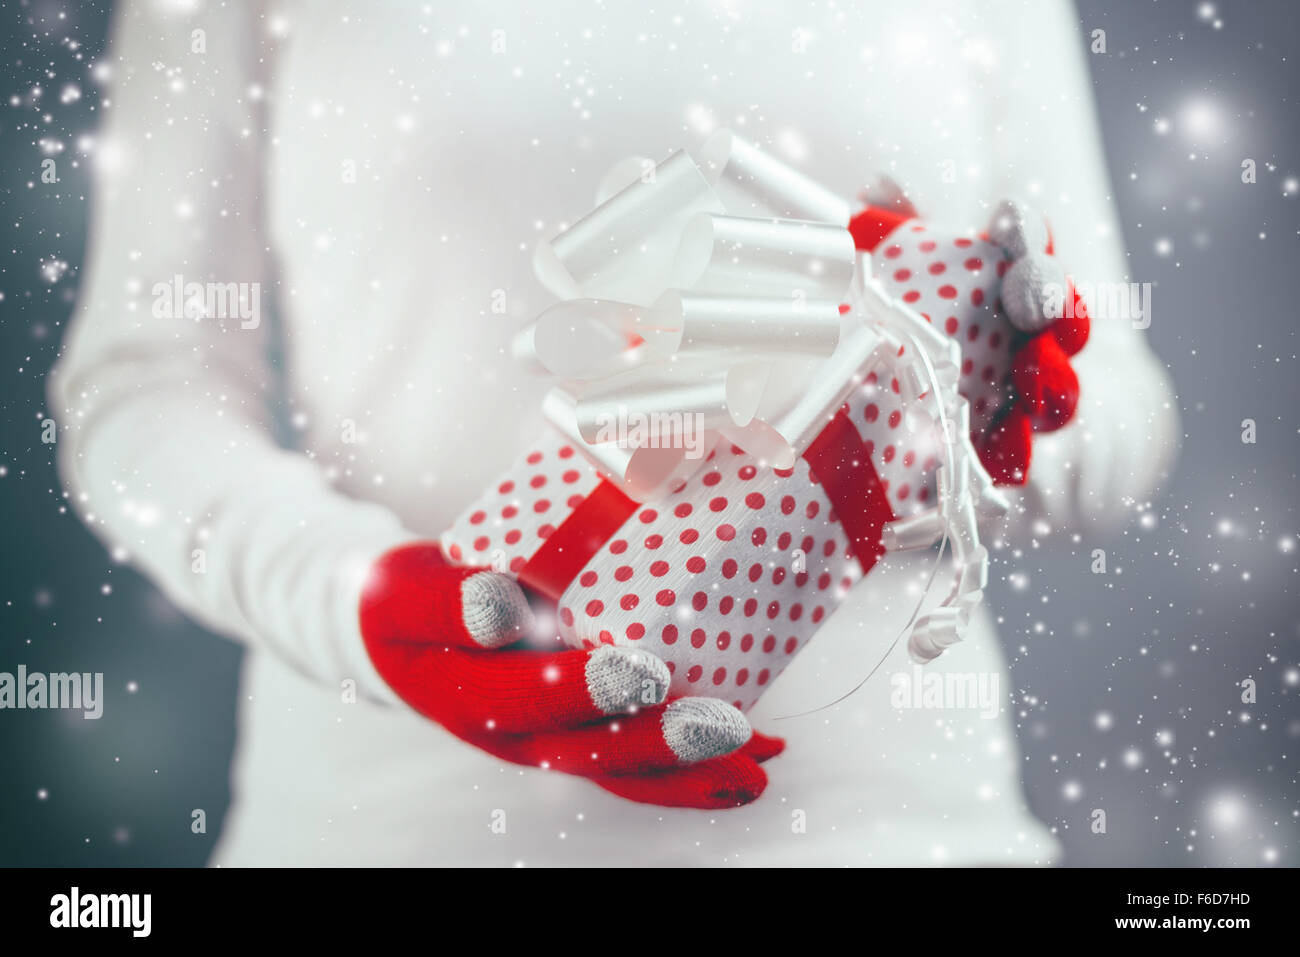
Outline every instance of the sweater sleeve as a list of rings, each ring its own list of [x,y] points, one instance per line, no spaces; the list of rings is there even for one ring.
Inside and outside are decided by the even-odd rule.
[[[276,50],[275,32],[259,4],[237,0],[192,11],[185,5],[139,1],[118,5],[110,47],[113,84],[100,134],[88,264],[71,327],[47,387],[57,426],[57,456],[69,497],[94,533],[119,555],[125,555],[186,613],[219,632],[281,656],[307,675],[335,683],[352,678],[363,693],[392,700],[365,653],[356,621],[362,577],[378,554],[412,537],[390,511],[338,494],[310,459],[277,443],[274,278],[263,216],[265,157],[274,144],[266,131],[264,105]]]
[[[1077,281],[1115,290],[1116,284],[1131,282],[1119,219],[1109,181],[1087,61],[1089,46],[1071,2],[1016,3],[1014,15],[1004,17],[1008,36],[996,74],[993,120],[999,194],[1023,197],[1047,215],[1058,259]],[[1178,447],[1179,417],[1170,378],[1148,344],[1142,321],[1112,313],[1094,296],[1092,332],[1088,345],[1072,360],[1080,381],[1081,397],[1075,420],[1059,431],[1035,436],[1029,484],[1020,494],[1022,521],[1064,529],[1115,530],[1132,515],[1132,505],[1146,501],[1168,475]]]

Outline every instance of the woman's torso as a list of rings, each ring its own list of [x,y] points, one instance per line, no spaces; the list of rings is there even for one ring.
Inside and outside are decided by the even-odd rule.
[[[289,31],[270,86],[272,136],[268,213],[279,269],[289,391],[305,446],[352,495],[382,502],[418,534],[436,535],[541,427],[536,404],[545,384],[516,369],[507,352],[514,331],[548,302],[530,274],[537,240],[587,210],[601,174],[629,154],[659,158],[726,125],[849,196],[875,171],[897,169],[934,210],[973,220],[997,185],[987,179],[994,154],[996,23],[966,24],[944,4],[802,5],[744,3],[623,5],[614,12],[574,5],[375,2],[346,7],[316,3],[288,9]],[[916,562],[879,567],[754,711],[756,725],[790,738],[790,752],[773,763],[769,794],[750,808],[719,815],[634,806],[567,777],[500,765],[410,713],[340,701],[268,656],[249,655],[236,770],[236,801],[216,860],[226,863],[918,863],[973,860],[1047,861],[1055,843],[1023,810],[1009,720],[894,710],[889,704],[887,674],[909,668],[898,651],[873,684],[835,711],[779,723],[773,718],[827,702],[876,662],[915,604]],[[982,617],[964,653],[946,668],[1003,675],[995,634]]]

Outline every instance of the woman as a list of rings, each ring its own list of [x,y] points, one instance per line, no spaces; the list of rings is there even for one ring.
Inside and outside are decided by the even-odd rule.
[[[531,251],[538,238],[589,208],[592,185],[615,159],[692,145],[713,127],[727,125],[847,194],[877,169],[894,172],[924,215],[950,223],[982,223],[1001,195],[1029,195],[1051,218],[1059,258],[1092,281],[1124,279],[1124,258],[1091,106],[1083,46],[1068,2],[871,4],[846,8],[734,2],[579,10],[535,4],[261,4],[122,3],[111,52],[115,82],[103,140],[91,262],[74,328],[51,383],[63,472],[92,528],[134,560],[172,600],[206,625],[247,643],[233,802],[214,861],[223,864],[826,864],[1049,863],[1056,842],[1023,806],[1011,716],[893,709],[883,674],[837,709],[774,724],[774,718],[826,704],[872,666],[912,611],[926,560],[895,555],[874,571],[750,715],[789,741],[762,799],[742,808],[712,813],[631,803],[571,777],[505,763],[467,745],[397,701],[368,659],[356,619],[363,575],[380,554],[409,540],[433,538],[536,435],[542,382],[526,377],[508,357],[511,334],[548,302],[531,277]],[[1121,502],[1148,495],[1167,464],[1175,428],[1167,380],[1138,333],[1120,321],[1100,321],[1076,364],[1084,397],[1075,423],[1038,441],[1023,515],[1061,530],[1122,518]],[[241,315],[167,318],[154,284],[246,282]],[[1006,677],[991,616],[983,611],[963,643],[930,667]],[[881,672],[908,668],[900,647]]]

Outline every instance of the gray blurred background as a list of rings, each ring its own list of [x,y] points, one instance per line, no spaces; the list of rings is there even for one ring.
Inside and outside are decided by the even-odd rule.
[[[1300,655],[1297,642],[1297,372],[1293,278],[1300,241],[1297,107],[1300,6],[1289,0],[1205,4],[1191,0],[1079,0],[1080,42],[1104,29],[1107,51],[1090,56],[1096,95],[1134,280],[1155,284],[1152,342],[1176,380],[1185,431],[1178,475],[1144,519],[1108,545],[1108,575],[1090,574],[1091,543],[1029,560],[1013,583],[990,596],[1003,617],[1026,785],[1033,810],[1058,832],[1072,865],[1272,866],[1297,864]],[[108,702],[101,721],[59,711],[0,711],[0,865],[198,865],[207,860],[227,804],[239,650],[187,622],[132,571],[114,563],[65,506],[49,447],[40,441],[44,381],[75,299],[89,202],[88,173],[101,89],[94,66],[103,52],[111,3],[7,0],[0,4],[0,236],[0,659],[0,671],[103,671]],[[208,833],[195,836],[187,826],[192,808],[207,811]],[[1092,834],[1088,825],[1093,808],[1107,811],[1107,834]],[[56,158],[60,182],[41,182],[41,160]],[[1245,418],[1256,421],[1256,444],[1241,442]],[[1256,183],[1242,183],[1244,160],[1254,160]],[[1242,702],[1245,679],[1255,681],[1257,701]]]

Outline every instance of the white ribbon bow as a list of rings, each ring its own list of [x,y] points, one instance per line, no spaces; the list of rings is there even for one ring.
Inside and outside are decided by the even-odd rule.
[[[545,396],[543,414],[606,476],[637,502],[657,499],[700,466],[715,442],[729,440],[768,465],[789,469],[868,373],[887,365],[919,411],[927,407],[945,453],[936,507],[886,527],[887,549],[925,548],[946,537],[951,544],[958,577],[951,595],[910,629],[909,647],[916,658],[929,660],[959,638],[986,582],[988,553],[979,543],[975,512],[998,513],[1007,507],[970,447],[967,403],[957,392],[959,348],[871,280],[848,231],[849,206],[834,193],[727,131],[719,131],[693,157],[682,149],[659,164],[633,158],[617,165],[601,182],[594,210],[536,250],[535,267],[541,282],[560,299],[517,336],[515,354],[535,359],[563,381]],[[628,443],[626,422],[665,424],[650,442]],[[702,423],[704,442],[688,443],[681,432]]]
[[[844,350],[840,306],[847,300],[856,264],[847,204],[835,194],[724,130],[708,139],[697,160],[683,149],[657,165],[635,159],[618,165],[603,181],[595,210],[538,249],[535,264],[540,280],[561,299],[521,333],[517,351],[532,355],[565,383],[548,395],[543,411],[602,471],[642,502],[663,495],[672,479],[691,472],[687,443],[673,429],[702,428],[708,438],[692,447],[697,459],[723,437],[778,467],[790,467],[816,433],[789,416],[796,405],[837,408],[844,381],[817,375],[818,367]],[[617,440],[629,431],[611,426],[628,421],[666,423],[670,434],[633,448]]]

